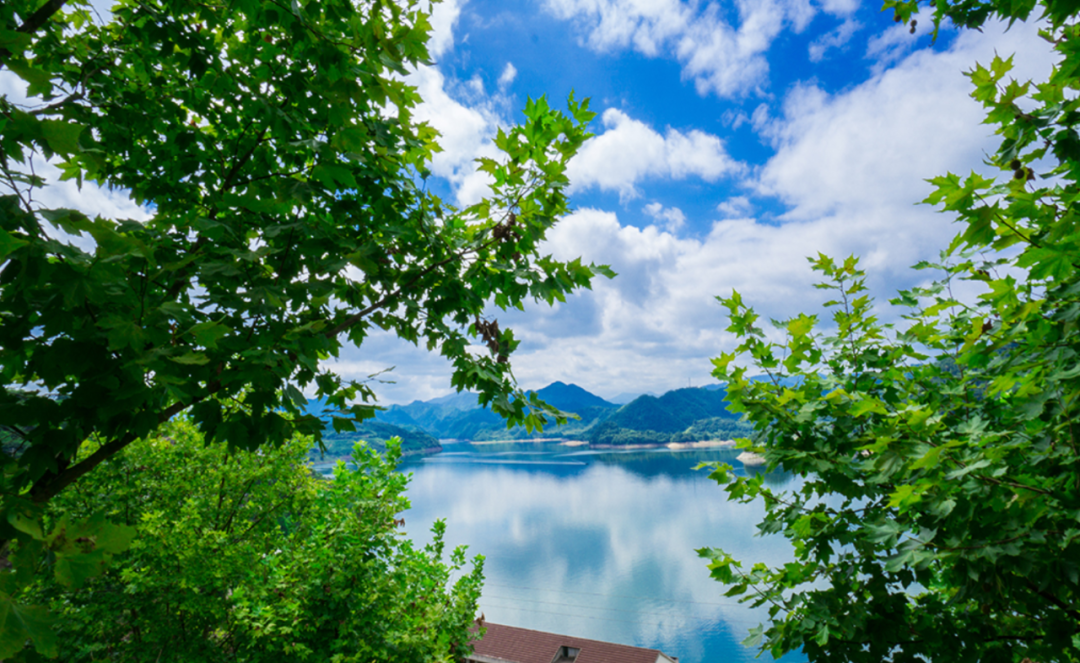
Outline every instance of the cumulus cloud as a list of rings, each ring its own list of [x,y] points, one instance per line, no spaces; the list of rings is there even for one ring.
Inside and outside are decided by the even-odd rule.
[[[685,225],[686,218],[684,213],[678,207],[666,208],[659,202],[654,202],[647,205],[643,208],[644,212],[655,220],[660,223],[662,228],[670,233],[675,234]]]
[[[797,33],[803,31],[819,9],[807,0],[737,0],[735,6],[739,25],[728,23],[717,3],[682,2],[678,0],[546,0],[546,8],[557,17],[575,22],[586,34],[585,41],[591,47],[600,51],[630,48],[649,57],[675,57],[683,66],[683,77],[693,80],[700,94],[714,93],[722,97],[738,96],[762,87],[765,83],[769,68],[765,54],[774,41],[786,27]],[[848,0],[824,2],[819,10],[838,16],[850,14],[858,4]]]
[[[746,196],[734,196],[722,202],[717,205],[717,210],[723,218],[740,217],[744,217],[750,214],[753,210],[753,206],[750,201]]]
[[[721,140],[717,136],[696,130],[684,133],[669,127],[663,135],[643,122],[632,118],[621,110],[611,108],[604,112],[601,120],[604,131],[588,141],[570,163],[568,175],[575,189],[581,190],[596,187],[602,190],[616,191],[624,198],[632,198],[640,194],[635,186],[646,177],[678,179],[697,177],[712,182],[723,176],[740,172],[744,167],[728,155]]]
[[[982,123],[984,112],[979,104],[970,98],[971,84],[960,72],[970,69],[977,60],[988,63],[995,53],[1019,52],[1017,77],[1046,76],[1052,57],[1032,26],[1017,24],[1009,31],[991,38],[972,32],[961,34],[949,52],[920,51],[851,90],[833,97],[813,85],[798,86],[786,97],[782,117],[767,119],[761,128],[777,150],[762,171],[758,183],[759,192],[776,196],[789,205],[791,219],[810,219],[854,209],[866,212],[859,225],[876,223],[877,211],[886,208],[921,213],[909,207],[931,191],[924,179],[947,171],[960,172],[982,167],[984,152],[993,148],[992,129]],[[940,245],[941,236],[926,239],[933,245]]]
[[[1033,26],[1015,25],[1006,33],[1002,26],[987,26],[985,34],[961,33],[947,52],[918,51],[856,86],[833,95],[809,83],[791,89],[777,115],[756,111],[752,120],[775,153],[761,167],[741,172],[749,193],[720,195],[713,218],[686,220],[705,225],[707,233],[691,238],[677,236],[659,223],[642,228],[623,226],[615,212],[585,207],[553,228],[547,248],[555,257],[607,263],[620,275],[614,280],[598,279],[592,288],[553,308],[541,307],[499,319],[516,330],[523,343],[514,357],[515,373],[525,386],[542,386],[557,379],[577,383],[603,396],[710,382],[708,358],[733,347],[724,311],[712,297],[737,290],[767,319],[814,311],[823,298],[805,257],[821,252],[835,256],[860,255],[881,303],[899,287],[909,287],[926,276],[908,269],[917,260],[934,257],[957,230],[949,216],[917,203],[931,191],[924,178],[950,171],[962,173],[987,167],[981,162],[997,143],[979,105],[969,97],[970,82],[960,73],[999,54],[1017,53],[1017,78],[1045,79],[1052,59],[1049,47],[1039,39]],[[661,162],[656,133],[616,110],[592,149],[598,164],[610,164],[611,173],[591,169],[590,185],[625,191],[646,170],[641,164]],[[621,135],[632,130],[651,160],[634,161],[634,152],[624,153],[599,138]],[[779,210],[763,220],[749,216],[762,207]],[[645,210],[661,217],[668,208],[651,202]]]
[[[830,32],[824,34],[811,43],[807,50],[811,62],[820,62],[829,50],[836,48],[841,48],[848,43],[850,39],[862,26],[859,22],[849,19]]]
[[[504,88],[510,85],[515,79],[517,75],[517,70],[512,63],[508,62],[505,67],[498,80],[499,88]]]
[[[432,32],[428,45],[430,55],[434,58],[440,57],[452,49],[454,42],[453,30],[460,16],[462,6],[465,4],[466,0],[443,0],[428,7]]]
[[[455,190],[458,204],[465,205],[477,202],[487,194],[491,181],[490,176],[476,171],[475,159],[482,156],[495,157],[499,154],[491,141],[498,127],[508,125],[502,113],[503,104],[500,98],[487,96],[478,77],[457,87],[466,99],[460,100],[450,93],[451,83],[437,67],[421,67],[407,77],[407,81],[416,87],[423,101],[414,112],[416,120],[429,122],[440,134],[439,143],[443,151],[435,155],[431,167],[434,174],[447,180]]]

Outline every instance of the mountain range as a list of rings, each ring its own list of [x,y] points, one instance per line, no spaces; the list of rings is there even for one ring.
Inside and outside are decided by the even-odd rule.
[[[377,448],[385,448],[385,442],[393,436],[401,437],[404,454],[434,453],[442,449],[439,440],[451,439],[476,441],[573,440],[584,441],[595,447],[617,447],[631,445],[657,446],[666,444],[728,439],[749,436],[751,427],[727,409],[726,390],[715,385],[677,389],[658,396],[643,393],[624,405],[610,402],[574,384],[556,382],[536,391],[538,397],[559,410],[578,415],[563,425],[550,424],[542,431],[528,432],[522,427],[508,429],[502,418],[479,405],[476,393],[462,392],[426,401],[415,401],[406,405],[393,405],[377,412],[375,418],[358,424],[355,432],[335,433],[329,425],[329,414],[318,401],[309,401],[309,411],[327,421],[324,444],[330,457],[347,457],[356,441],[366,440]],[[313,450],[313,457],[322,457],[318,450]]]
[[[554,407],[579,416],[562,425],[551,424],[542,431],[528,433],[522,428],[508,429],[501,417],[478,405],[476,395],[465,392],[426,401],[418,401],[405,405],[394,405],[377,413],[374,421],[441,439],[457,439],[479,441],[546,439],[582,440],[594,445],[615,446],[630,444],[660,445],[675,442],[727,439],[749,435],[750,427],[727,409],[726,392],[717,386],[676,389],[657,397],[650,394],[641,395],[622,405],[610,402],[574,384],[556,382],[537,391],[537,396]]]

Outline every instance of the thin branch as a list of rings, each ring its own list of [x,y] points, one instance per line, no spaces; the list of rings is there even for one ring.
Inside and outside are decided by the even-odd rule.
[[[1080,622],[1080,611],[1071,607],[1063,602],[1054,595],[1044,590],[1040,589],[1029,579],[1025,579],[1026,584],[1040,596],[1056,606],[1075,620]]]
[[[64,489],[139,438],[132,433],[129,433],[123,437],[103,445],[85,459],[74,465],[55,473],[49,472],[39,479],[30,490],[30,496],[34,502],[45,503]],[[164,423],[185,409],[200,402],[220,389],[222,385],[216,381],[208,386],[207,394],[194,399],[189,403],[176,403],[162,411],[158,417],[159,423]]]
[[[67,0],[50,0],[36,11],[20,26],[15,31],[28,34],[35,32],[65,4]]]

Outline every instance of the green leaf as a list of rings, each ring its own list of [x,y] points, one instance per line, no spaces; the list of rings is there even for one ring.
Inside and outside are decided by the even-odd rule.
[[[18,55],[29,46],[32,40],[30,35],[17,31],[4,29],[0,29],[0,48],[11,51],[13,54]]]
[[[54,570],[55,578],[64,586],[73,589],[77,589],[83,586],[86,581],[101,574],[108,561],[108,556],[105,550],[96,549],[88,552],[57,553]]]
[[[20,509],[16,508],[9,511],[7,515],[7,519],[10,524],[18,530],[27,534],[37,540],[43,540],[45,538],[41,523],[41,515],[30,509]]]
[[[193,335],[197,344],[208,349],[215,349],[218,342],[232,331],[230,327],[220,322],[208,321],[195,325],[187,332]]]
[[[205,365],[209,363],[210,359],[205,354],[197,352],[188,352],[178,356],[170,356],[169,359],[174,362],[185,365]]]
[[[37,68],[11,58],[3,63],[18,76],[28,83],[27,96],[34,97],[49,94],[52,89],[52,74],[46,70]]]
[[[912,464],[912,469],[934,468],[940,461],[940,455],[944,448],[942,447],[932,447],[920,458]]]
[[[94,223],[84,214],[78,210],[66,209],[55,209],[53,210],[43,210],[39,213],[55,226],[68,233],[77,236],[90,230]]]
[[[66,155],[80,152],[79,136],[85,128],[81,125],[60,120],[43,120],[41,124],[44,137],[53,151],[59,154]]]
[[[286,394],[297,407],[304,408],[307,406],[308,402],[307,398],[292,384],[287,384],[285,387]]]
[[[0,595],[0,658],[9,659],[24,648],[26,640],[31,640],[37,652],[46,657],[55,658],[60,653],[53,626],[56,620],[45,607],[21,605],[14,602],[9,596]]]
[[[26,241],[15,237],[3,229],[0,229],[0,264],[6,259],[6,257],[28,243]]]

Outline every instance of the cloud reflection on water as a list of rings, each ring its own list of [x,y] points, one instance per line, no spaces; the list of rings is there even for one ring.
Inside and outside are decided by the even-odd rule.
[[[583,452],[550,445],[518,447],[447,447],[451,453],[411,461],[402,469],[414,473],[408,492],[413,507],[406,515],[409,533],[420,543],[426,542],[432,521],[446,518],[448,545],[469,544],[471,554],[484,554],[486,583],[480,606],[489,621],[583,637],[658,648],[686,663],[753,660],[754,652],[739,645],[749,628],[766,618],[764,609],[754,610],[722,595],[725,587],[709,578],[705,562],[693,550],[707,546],[721,547],[746,563],[781,564],[791,559],[790,548],[782,538],[754,536],[764,510],[760,504],[729,504],[723,491],[693,466],[704,460],[722,460],[740,468],[734,450],[635,452]],[[768,483],[794,487],[796,478],[773,474]]]

